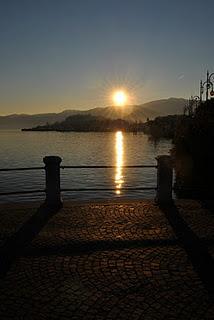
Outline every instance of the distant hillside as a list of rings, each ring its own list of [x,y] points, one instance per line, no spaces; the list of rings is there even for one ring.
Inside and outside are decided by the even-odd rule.
[[[183,113],[183,109],[185,104],[186,104],[186,100],[181,98],[171,98],[167,99],[158,100],[147,103],[141,105],[127,106],[125,108],[113,107],[95,108],[88,110],[84,111],[76,110],[66,110],[60,113],[51,113],[30,115],[24,114],[16,114],[5,116],[0,116],[0,129],[14,129],[29,128],[37,126],[45,125],[47,123],[52,124],[56,122],[60,122],[64,120],[69,116],[80,114],[89,114],[93,116],[102,117],[112,119],[116,119],[121,118],[128,121],[140,121],[144,122],[147,118],[152,119],[158,116],[161,116],[175,114],[179,114]]]
[[[80,111],[67,110],[60,113],[48,113],[31,115],[23,114],[14,114],[6,116],[0,116],[0,129],[20,129],[24,127],[31,127],[41,125],[43,125],[47,123],[53,123],[57,121],[62,121],[66,118],[71,115],[78,114],[79,112]]]
[[[158,100],[146,103],[141,105],[135,106],[132,112],[129,116],[129,120],[146,121],[147,117],[151,120],[157,117],[162,116],[173,115],[178,114],[182,114],[183,112],[184,107],[187,102],[187,100],[182,98],[168,98],[170,99],[166,99]]]
[[[169,139],[174,139],[176,132],[177,127],[182,123],[187,121],[189,116],[185,116],[183,113],[182,115],[169,115],[160,117],[156,117],[154,120],[150,120],[143,124],[143,131],[155,140],[162,139],[162,138]]]
[[[111,119],[98,116],[94,116],[89,114],[81,114],[79,115],[74,115],[67,117],[64,121],[46,125],[42,126],[38,126],[30,129],[23,128],[22,131],[61,131],[66,132],[70,131],[83,132],[110,132],[119,130],[128,131],[134,131],[136,128],[135,123],[120,119]]]

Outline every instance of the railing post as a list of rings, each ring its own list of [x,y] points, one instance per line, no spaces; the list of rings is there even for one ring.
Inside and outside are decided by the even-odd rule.
[[[172,202],[172,193],[173,175],[172,158],[168,155],[161,155],[156,158],[157,162],[157,185],[156,202],[160,204],[167,204]]]
[[[56,156],[47,156],[43,158],[43,162],[45,163],[46,181],[46,196],[45,205],[49,207],[61,207],[62,205],[60,190],[60,164],[62,160],[60,157]]]

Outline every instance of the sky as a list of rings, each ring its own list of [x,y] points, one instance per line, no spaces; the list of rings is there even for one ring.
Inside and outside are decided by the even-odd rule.
[[[123,88],[128,94],[130,104],[139,104],[158,99],[173,97],[182,97],[187,98],[191,95],[198,94],[199,80],[205,78],[207,69],[214,73],[214,43],[212,35],[214,24],[214,0],[178,0],[24,0],[0,0],[0,115],[16,113],[26,113],[30,114],[52,112],[60,112],[66,109],[86,109],[106,106],[112,104],[112,93],[117,89]]]

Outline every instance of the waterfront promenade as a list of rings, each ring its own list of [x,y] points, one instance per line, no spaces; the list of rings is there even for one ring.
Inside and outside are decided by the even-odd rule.
[[[65,203],[63,208],[55,211],[29,204],[14,206],[0,205],[0,251],[1,255],[0,306],[0,319],[87,319],[119,319],[147,320],[174,319],[214,319],[214,289],[213,285],[214,263],[214,212],[198,202],[190,200],[176,200],[174,204],[160,208],[151,200],[137,201],[83,203]]]

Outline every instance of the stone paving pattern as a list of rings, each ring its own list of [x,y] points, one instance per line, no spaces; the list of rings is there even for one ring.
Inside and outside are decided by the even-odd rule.
[[[180,200],[176,202],[179,212],[182,217],[187,223],[198,237],[202,239],[210,239],[214,240],[214,214],[212,215],[208,209],[203,208],[201,204],[198,202],[191,200]]]
[[[214,319],[214,300],[207,292],[203,283],[194,269],[187,254],[178,241],[173,230],[163,212],[151,201],[104,204],[106,203],[78,205],[68,204],[49,220],[47,224],[14,262],[4,278],[0,282],[0,319],[87,319],[107,320],[114,319],[152,320],[161,319]],[[212,243],[214,222],[213,214],[194,201],[177,201],[176,205],[181,215],[195,233],[205,241],[207,236],[209,249],[213,247]],[[206,227],[209,232],[206,237]]]
[[[1,207],[0,208],[0,220],[1,218],[0,227],[0,248],[4,244],[7,239],[14,233],[36,212],[36,208],[28,207],[18,208],[18,209],[14,207],[10,208],[9,206],[3,206]]]
[[[55,215],[32,243],[32,247],[43,248],[48,248],[56,246],[61,246],[72,243],[84,242],[103,241],[134,240],[158,240],[175,239],[174,233],[165,216],[151,201],[143,201],[145,202],[127,203],[126,205],[122,204],[100,204],[76,206],[65,206],[60,212],[60,214]]]

